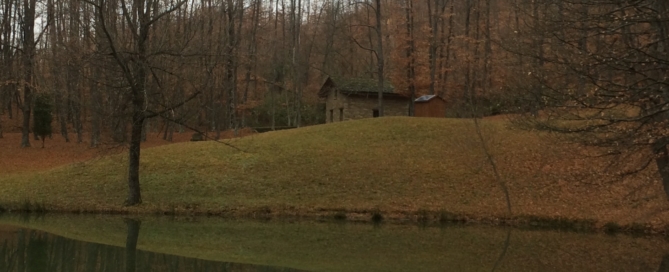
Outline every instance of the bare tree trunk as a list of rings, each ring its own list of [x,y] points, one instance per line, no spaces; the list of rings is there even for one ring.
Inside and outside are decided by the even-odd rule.
[[[486,11],[485,20],[485,43],[484,56],[483,79],[482,85],[486,91],[492,89],[492,79],[491,75],[492,71],[492,53],[491,22],[491,0],[485,0],[485,6],[486,4],[485,13]]]
[[[62,31],[57,24],[51,26],[48,32],[51,52],[51,59],[53,63],[51,68],[51,72],[53,77],[54,100],[56,118],[57,118],[60,125],[60,133],[64,138],[66,142],[70,142],[67,127],[67,122],[66,118],[67,104],[63,98],[63,92],[65,89],[62,85],[62,80],[61,67],[56,65],[60,57],[60,53],[57,49],[59,44],[62,44]],[[49,0],[47,3],[47,20],[53,22],[56,16],[54,2],[53,0]]]
[[[293,15],[294,20],[293,21],[294,25],[293,32],[293,41],[292,60],[293,64],[295,101],[295,112],[296,110],[295,125],[296,127],[300,127],[301,119],[301,105],[302,93],[301,95],[302,87],[302,78],[301,74],[302,72],[301,68],[302,64],[301,59],[298,57],[302,55],[300,54],[301,46],[301,37],[302,11],[301,0],[297,0],[297,10]],[[296,10],[293,8],[294,12]]]
[[[435,3],[437,4],[433,13],[432,2],[434,0],[427,0],[428,14],[428,20],[430,27],[430,42],[428,55],[429,59],[430,81],[429,94],[435,94],[435,86],[437,63],[437,36],[439,24],[438,23],[441,19],[437,12],[439,9],[438,3],[442,1],[436,0]],[[413,101],[412,106],[413,108]]]
[[[36,0],[24,0],[24,27],[23,32],[24,38],[23,42],[24,58],[24,101],[22,110],[23,112],[23,121],[21,147],[31,147],[29,137],[32,99],[33,77],[33,65],[35,50],[34,31]]]
[[[471,62],[468,61],[466,65],[465,74],[465,83],[464,81],[465,86],[463,90],[464,91],[463,98],[468,101],[472,108],[474,104],[473,97],[474,99],[471,75]],[[472,7],[472,0],[466,0],[466,5],[465,28],[465,36],[468,40],[470,37],[470,30]],[[472,114],[476,115],[476,109],[472,109]],[[472,43],[468,43],[469,46]]]
[[[233,0],[227,0],[226,12],[227,18],[227,35],[228,43],[226,48],[225,67],[225,84],[227,99],[227,121],[226,128],[234,128],[236,115],[235,116],[236,106],[236,78],[235,57],[236,49],[236,8],[238,8]]]
[[[76,86],[70,86],[70,91],[76,93],[75,101],[71,101],[71,109],[73,120],[72,118],[72,123],[75,131],[77,135],[77,143],[83,143],[83,129],[81,121],[81,105],[80,105],[82,97],[80,92],[78,88],[78,84],[75,83],[78,82],[78,76],[72,79],[70,84]]]
[[[377,60],[378,82],[378,106],[379,118],[384,116],[383,98],[384,86],[384,66],[383,43],[382,25],[381,23],[382,19],[381,6],[381,0],[376,0],[376,7],[375,11],[376,23],[377,45],[376,56]]]
[[[413,26],[414,22],[413,13],[413,0],[406,0],[406,16],[407,38],[407,42],[408,42],[406,54],[408,59],[407,72],[407,78],[409,86],[410,97],[409,106],[409,111],[408,116],[415,116],[414,102],[416,94],[415,85],[415,58],[414,54],[415,48],[415,44],[413,32],[414,31]],[[431,93],[434,93],[434,82],[431,78]],[[430,58],[430,62],[434,56],[432,53],[432,48],[430,48],[431,60]],[[428,7],[430,2],[428,1]]]
[[[85,108],[84,101],[83,102],[84,96],[82,93],[83,79],[81,75],[83,66],[79,58],[75,57],[67,65],[68,82],[67,82],[70,93],[74,94],[75,98],[72,102],[73,112],[73,117],[74,129],[77,135],[77,143],[83,143],[83,132],[82,115]],[[82,20],[81,16],[80,1],[75,1],[68,4],[69,6],[69,36],[71,50],[81,51],[83,47],[80,41],[81,31],[80,25]]]
[[[102,120],[101,121],[102,101],[101,96],[98,89],[100,86],[94,83],[91,83],[92,86],[90,91],[91,97],[90,101],[91,119],[91,138],[90,147],[97,147],[100,141],[101,128],[100,124]]]
[[[144,101],[144,96],[140,93],[133,91],[133,112],[131,128],[131,134],[129,146],[128,175],[128,183],[129,189],[127,198],[124,204],[128,206],[136,205],[142,202],[141,198],[139,178],[140,153],[141,149],[141,139],[143,124],[145,118],[143,109]]]
[[[64,138],[66,142],[70,141],[68,133],[66,116],[64,108],[66,108],[67,103],[62,101],[64,101],[61,91],[57,92],[57,93],[55,97],[56,113],[60,126],[60,132],[61,134]],[[65,104],[65,107],[62,105]]]
[[[12,11],[17,12],[19,4],[12,0],[4,0],[2,7],[2,17],[0,23],[0,46],[2,49],[0,56],[4,70],[3,77],[0,77],[0,80],[7,81],[0,85],[0,92],[5,99],[0,107],[4,110],[6,108],[9,119],[13,119],[12,104],[16,95],[16,85],[11,82],[13,78],[12,74],[14,61],[14,50],[12,45],[17,34],[12,28],[12,26],[17,25],[14,21],[15,16],[12,16]]]
[[[655,160],[662,182],[665,194],[669,199],[669,151],[667,148],[667,138],[660,140],[653,146],[653,152],[655,156]]]
[[[150,119],[146,119],[143,126],[141,140],[142,142],[146,142],[147,140],[147,134],[149,133],[150,127]]]
[[[443,95],[441,91],[442,87],[447,84],[448,80],[450,65],[451,47],[451,43],[453,35],[453,19],[454,9],[453,2],[451,2],[450,9],[449,19],[448,34],[444,35],[445,24],[445,20],[442,20],[440,44],[443,44],[440,48],[440,62],[438,70],[440,71],[439,76],[439,80],[441,83],[441,87],[437,93]],[[443,4],[441,13],[443,14],[447,5],[444,2]],[[445,42],[445,51],[443,45]]]
[[[252,23],[251,36],[251,40],[248,47],[250,58],[246,66],[245,81],[245,85],[244,92],[241,103],[245,105],[248,101],[249,92],[251,77],[251,71],[255,70],[257,62],[257,44],[256,39],[259,22],[260,12],[262,8],[262,0],[254,0],[253,5]],[[246,126],[246,107],[242,112],[241,121],[241,126],[244,127]],[[254,84],[254,89],[258,86],[257,80]]]
[[[276,126],[276,103],[275,90],[279,88],[274,85],[270,88],[271,104],[271,130],[274,131]],[[275,46],[273,50],[273,62],[275,66],[274,84],[279,84],[278,80],[283,80],[282,76],[280,76],[283,72],[277,70],[276,65],[278,61],[278,51],[279,49]],[[275,14],[274,19],[274,42],[277,43],[278,18],[278,14]],[[276,9],[278,12],[279,2],[280,1],[276,0],[275,5],[275,11]],[[282,67],[277,69],[283,69]]]

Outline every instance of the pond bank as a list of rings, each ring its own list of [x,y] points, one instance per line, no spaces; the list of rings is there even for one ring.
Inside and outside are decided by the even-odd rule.
[[[501,180],[497,180],[482,149],[473,122],[467,119],[389,117],[360,120],[263,133],[228,141],[242,151],[211,141],[177,143],[143,150],[140,168],[140,180],[143,203],[137,207],[121,207],[127,193],[127,156],[112,155],[41,171],[25,172],[0,175],[0,205],[9,210],[52,211],[78,213],[97,213],[205,215],[233,217],[293,217],[314,220],[332,220],[402,222],[464,222],[500,225],[528,226],[583,230],[639,233],[665,233],[669,226],[669,205],[653,165],[633,177],[617,177],[607,172],[608,161],[591,156],[590,150],[556,141],[548,135],[515,128],[505,119],[483,120],[480,124],[487,146],[498,167]],[[508,188],[513,215],[507,215],[505,196],[500,181]]]
[[[122,207],[112,210],[101,211],[81,209],[77,210],[70,210],[50,209],[42,204],[23,203],[19,205],[0,206],[0,211],[12,215],[47,215],[51,214],[94,215],[120,215],[133,217],[140,216],[193,217],[199,217],[233,219],[248,219],[265,221],[272,220],[291,220],[321,222],[346,222],[379,224],[384,223],[400,225],[440,226],[457,225],[474,225],[511,227],[519,229],[538,230],[553,230],[588,233],[622,234],[652,236],[658,235],[663,236],[669,236],[669,229],[655,227],[638,223],[623,225],[613,222],[601,222],[591,219],[576,219],[560,217],[550,217],[530,215],[494,216],[479,216],[468,214],[461,214],[445,211],[431,211],[423,210],[412,212],[405,211],[357,210],[348,211],[343,209],[320,209],[308,211],[300,211],[293,209],[273,209],[269,207],[262,207],[258,209],[233,209],[213,211],[204,211],[191,207],[175,207],[170,210],[146,210],[143,206],[133,207]]]

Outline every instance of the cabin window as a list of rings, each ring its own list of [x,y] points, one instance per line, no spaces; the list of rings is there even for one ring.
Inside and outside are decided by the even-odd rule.
[[[333,111],[331,108],[330,113],[330,122],[333,122],[334,109]]]
[[[377,109],[373,109],[373,116],[374,118],[379,117],[379,110]]]
[[[336,90],[334,90],[334,100],[337,100],[338,96],[338,91]]]
[[[341,108],[339,110],[339,121],[343,121],[344,110],[345,109]]]

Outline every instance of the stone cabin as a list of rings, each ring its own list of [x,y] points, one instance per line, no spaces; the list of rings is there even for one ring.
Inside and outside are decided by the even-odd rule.
[[[320,98],[325,99],[325,103],[326,123],[337,122],[341,121],[375,117],[379,117],[378,104],[378,84],[375,79],[359,78],[349,78],[335,79],[328,77],[323,84],[318,94]],[[395,89],[390,82],[386,80],[383,98],[385,116],[408,116],[410,98],[395,92]]]
[[[414,101],[414,117],[431,117],[442,118],[446,117],[446,103],[444,99],[436,95],[425,95],[418,98]]]

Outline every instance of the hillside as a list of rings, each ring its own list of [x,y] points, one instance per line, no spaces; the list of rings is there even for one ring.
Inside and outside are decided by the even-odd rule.
[[[239,151],[217,142],[186,142],[144,149],[142,154],[141,183],[144,203],[139,207],[123,208],[121,204],[126,194],[126,156],[113,155],[39,172],[9,174],[1,177],[0,200],[3,206],[11,208],[25,207],[27,202],[48,209],[66,211],[165,213],[252,214],[259,216],[282,215],[366,217],[376,212],[388,218],[415,220],[419,215],[453,214],[464,215],[473,219],[504,217],[506,208],[503,193],[486,160],[472,120],[395,117],[360,120],[259,134],[225,142],[238,147]],[[586,159],[575,146],[560,144],[546,135],[510,128],[509,121],[499,119],[482,121],[483,132],[504,181],[509,187],[514,215],[569,218],[596,220],[600,225],[607,222],[629,224],[634,222],[647,223],[657,230],[663,228],[669,220],[664,212],[669,206],[651,169],[633,178],[612,183],[599,171],[604,162]]]

